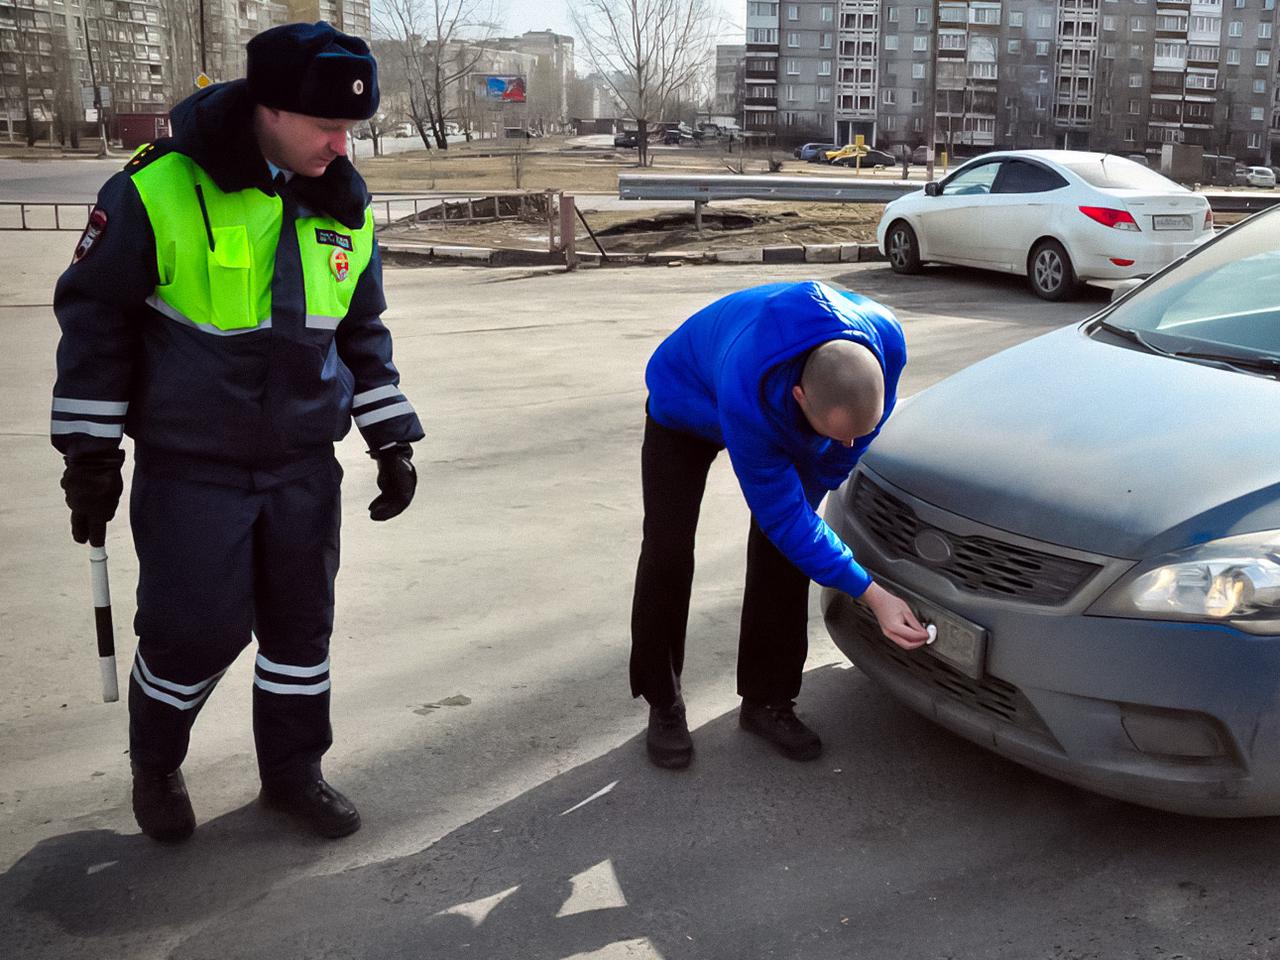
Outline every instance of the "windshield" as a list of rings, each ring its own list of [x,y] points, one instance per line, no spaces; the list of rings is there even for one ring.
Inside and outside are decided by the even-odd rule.
[[[1105,318],[1108,324],[1141,333],[1158,335],[1160,348],[1178,351],[1221,351],[1244,356],[1280,357],[1280,209],[1257,214],[1221,236],[1117,304]]]
[[[1185,188],[1145,166],[1121,157],[1107,156],[1095,158],[1065,161],[1061,164],[1092,186],[1100,188],[1116,188],[1166,192],[1184,192]]]

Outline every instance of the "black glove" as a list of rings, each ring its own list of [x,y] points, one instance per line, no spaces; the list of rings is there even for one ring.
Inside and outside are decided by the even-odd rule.
[[[121,466],[124,460],[124,451],[117,451],[76,458],[65,458],[66,465],[61,482],[67,504],[71,511],[71,528],[74,541],[99,546],[104,545],[106,524],[114,517],[123,489]]]
[[[380,493],[369,505],[370,516],[375,521],[385,521],[398,515],[408,507],[414,496],[417,481],[416,472],[411,462],[412,450],[410,443],[402,442],[380,450],[369,452],[378,464],[377,483]]]

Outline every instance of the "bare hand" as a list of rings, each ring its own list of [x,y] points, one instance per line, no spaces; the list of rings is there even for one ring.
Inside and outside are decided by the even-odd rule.
[[[899,647],[908,650],[914,650],[925,644],[928,639],[928,632],[919,622],[905,601],[885,590],[877,584],[873,582],[859,599],[871,609],[884,635]]]

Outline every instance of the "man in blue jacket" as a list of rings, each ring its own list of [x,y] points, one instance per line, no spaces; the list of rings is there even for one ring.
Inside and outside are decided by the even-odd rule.
[[[692,749],[680,687],[694,559],[694,538],[707,472],[718,452],[726,448],[751,513],[737,675],[741,727],[766,739],[792,760],[814,760],[821,752],[821,739],[794,714],[807,652],[807,601],[809,580],[844,591],[868,604],[886,636],[905,650],[922,646],[928,635],[904,602],[876,584],[815,510],[824,495],[842,484],[892,411],[906,352],[902,329],[890,311],[872,300],[816,282],[770,284],[728,295],[693,315],[660,345],[645,370],[649,395],[642,458],[644,529],[633,603],[630,673],[633,696],[644,696],[651,708],[646,743],[650,759],[660,767],[683,768],[691,762]]]
[[[400,389],[389,332],[379,318],[386,306],[366,186],[344,154],[349,129],[379,106],[376,65],[365,42],[322,23],[274,27],[248,42],[248,79],[207,87],[172,109],[174,136],[144,148],[104,186],[70,265],[58,282],[53,306],[62,331],[52,406],[51,439],[67,463],[62,480],[75,541],[101,544],[122,492],[123,433],[135,441],[130,518],[139,564],[137,647],[129,688],[133,812],[144,834],[163,842],[184,840],[195,828],[194,814],[180,768],[195,718],[240,650],[257,638],[252,710],[263,801],[325,837],[345,836],[361,826],[356,807],[321,776],[321,758],[331,744],[329,649],[339,548],[341,470],[332,448],[355,423],[377,464],[380,495],[370,506],[372,520],[387,520],[407,508],[417,485],[409,445],[424,435],[415,411]]]

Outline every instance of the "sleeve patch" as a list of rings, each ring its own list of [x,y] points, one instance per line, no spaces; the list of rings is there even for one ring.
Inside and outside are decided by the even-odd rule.
[[[84,259],[98,240],[105,235],[108,220],[107,213],[100,206],[95,206],[91,212],[85,229],[74,251],[72,263],[77,263]]]

